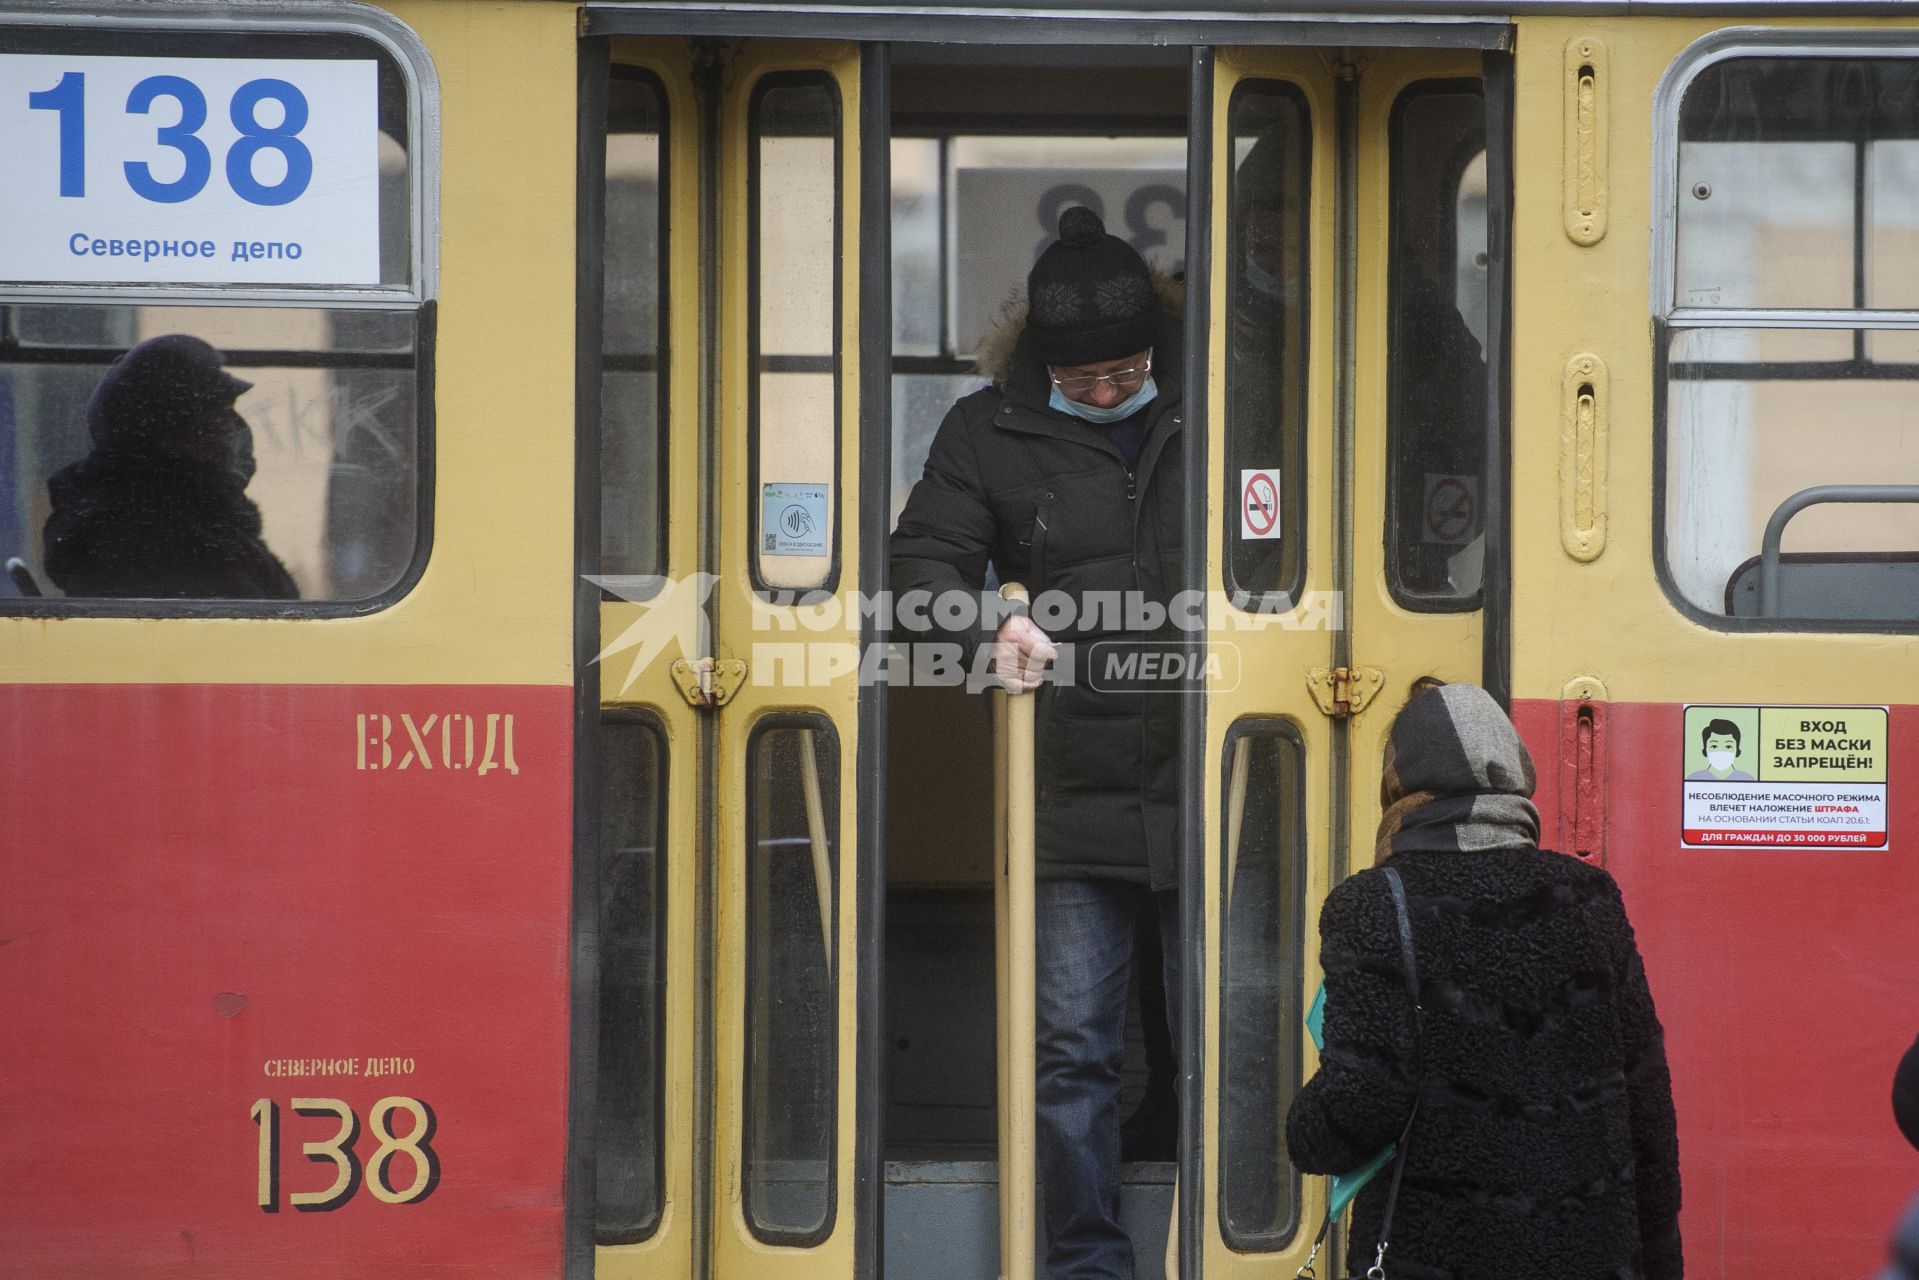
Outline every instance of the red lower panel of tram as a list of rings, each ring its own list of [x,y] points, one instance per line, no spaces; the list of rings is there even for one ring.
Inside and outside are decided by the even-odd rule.
[[[1780,1278],[1877,1275],[1897,1216],[1919,1187],[1919,1160],[1895,1127],[1889,1100],[1892,1071],[1919,1028],[1919,766],[1919,707],[1890,708],[1884,848],[1684,847],[1684,708],[1675,704],[1609,704],[1582,722],[1575,704],[1516,702],[1515,717],[1539,767],[1544,843],[1568,848],[1576,828],[1599,840],[1604,863],[1622,886],[1666,1033],[1680,1133],[1684,1205],[1682,1220],[1689,1276]],[[1858,817],[1839,807],[1798,825],[1844,832]]]
[[[562,1256],[568,1026],[572,692],[563,686],[0,686],[0,1275],[42,1277],[190,1277],[558,1275]]]

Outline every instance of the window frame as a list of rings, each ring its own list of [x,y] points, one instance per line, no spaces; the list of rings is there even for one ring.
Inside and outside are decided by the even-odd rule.
[[[842,1151],[840,1137],[843,1119],[840,1097],[844,1060],[841,1050],[841,1005],[844,977],[835,951],[829,1003],[835,1014],[827,1041],[829,1077],[833,1094],[824,1163],[825,1202],[820,1225],[808,1231],[767,1225],[756,1217],[752,1173],[758,1149],[755,1139],[753,1096],[756,1000],[752,976],[764,941],[749,923],[744,929],[740,1036],[739,1175],[740,1216],[753,1240],[775,1247],[815,1248],[831,1238],[838,1226],[838,1184]],[[747,733],[743,757],[746,788],[743,857],[744,909],[750,922],[754,901],[753,846],[760,819],[755,770],[766,735],[783,729],[819,733],[822,747],[831,754],[833,790],[822,794],[832,810],[825,824],[832,855],[832,918],[828,928],[837,948],[844,907],[839,883],[845,855],[841,840],[842,818],[839,789],[844,771],[843,742],[836,721],[823,711],[809,709],[771,710],[754,719]]]
[[[1919,32],[1879,30],[1816,30],[1729,28],[1699,39],[1681,53],[1667,69],[1654,94],[1653,239],[1651,261],[1651,312],[1653,319],[1676,327],[1789,328],[1860,328],[1919,329],[1919,309],[1747,308],[1683,307],[1676,305],[1680,109],[1686,92],[1702,72],[1725,61],[1751,58],[1836,60],[1906,58],[1919,59]]]
[[[1397,328],[1406,290],[1407,255],[1402,251],[1406,220],[1400,197],[1404,191],[1399,161],[1404,119],[1420,98],[1460,95],[1477,97],[1482,105],[1482,123],[1486,97],[1484,77],[1432,76],[1409,82],[1396,94],[1388,114],[1387,139],[1388,160],[1387,241],[1388,319],[1385,380],[1386,477],[1384,580],[1392,602],[1406,612],[1429,615],[1474,614],[1483,609],[1484,584],[1467,595],[1417,591],[1408,586],[1403,571],[1401,510],[1398,487],[1406,461],[1400,448],[1408,428],[1399,414],[1401,380],[1412,376],[1405,363]],[[1456,207],[1458,191],[1471,165],[1471,161],[1450,176]],[[1478,477],[1483,495],[1490,484],[1490,467],[1483,460]],[[1483,440],[1484,419],[1477,424]],[[1479,536],[1483,543],[1487,531],[1482,527]]]
[[[1919,634],[1919,622],[1812,618],[1735,617],[1706,609],[1684,594],[1670,568],[1668,551],[1669,419],[1671,348],[1677,332],[1696,329],[1815,330],[1856,333],[1919,330],[1919,309],[1687,307],[1677,305],[1679,174],[1681,109],[1686,92],[1703,72],[1724,62],[1746,59],[1864,60],[1919,59],[1919,32],[1906,30],[1788,29],[1733,27],[1711,33],[1690,44],[1667,68],[1655,90],[1653,114],[1653,164],[1649,307],[1652,330],[1653,449],[1652,488],[1653,562],[1658,584],[1672,606],[1688,620],[1715,631],[1734,633]]]
[[[1306,178],[1301,200],[1300,271],[1297,309],[1300,320],[1300,368],[1303,374],[1297,387],[1284,391],[1298,415],[1298,443],[1293,455],[1280,460],[1282,482],[1289,471],[1303,476],[1298,503],[1289,503],[1282,491],[1282,521],[1297,519],[1298,552],[1295,570],[1288,580],[1259,591],[1244,587],[1237,580],[1232,554],[1239,542],[1241,514],[1236,503],[1223,503],[1219,518],[1222,542],[1220,584],[1232,608],[1244,614],[1264,614],[1277,605],[1289,610],[1297,607],[1305,591],[1311,560],[1312,486],[1307,471],[1313,425],[1310,385],[1315,336],[1313,323],[1314,285],[1311,268],[1315,234],[1314,149],[1317,142],[1312,100],[1298,80],[1280,74],[1244,76],[1233,84],[1224,113],[1225,149],[1217,163],[1223,167],[1226,238],[1224,257],[1228,269],[1218,304],[1230,338],[1239,285],[1233,268],[1240,244],[1240,227],[1235,211],[1239,166],[1233,153],[1235,115],[1243,95],[1264,94],[1289,100],[1300,120],[1301,153],[1296,167]],[[1227,411],[1219,428],[1223,447],[1223,492],[1235,496],[1241,491],[1234,451],[1232,403],[1234,370],[1231,350],[1223,351],[1216,389]],[[1286,508],[1296,508],[1296,517],[1285,514]]]
[[[603,762],[607,753],[606,730],[611,727],[636,727],[651,736],[657,764],[653,781],[658,785],[657,843],[653,880],[652,942],[658,991],[652,1011],[648,1052],[652,1060],[655,1086],[652,1112],[655,1197],[650,1216],[634,1227],[616,1231],[601,1228],[597,1195],[594,1204],[593,1236],[597,1247],[623,1246],[644,1243],[658,1234],[670,1204],[667,1162],[668,1041],[674,1029],[669,1025],[667,992],[672,985],[671,956],[668,944],[672,826],[670,733],[664,720],[650,707],[606,707],[599,710],[595,750]],[[598,1159],[601,1095],[606,1082],[595,1067],[594,1155]],[[597,816],[598,857],[604,864],[606,815],[603,796]],[[594,1013],[599,1032],[603,1037],[607,1024],[603,1001]]]
[[[671,152],[672,123],[670,97],[664,80],[652,67],[615,61],[607,66],[608,84],[619,79],[646,86],[655,96],[659,122],[656,228],[657,236],[656,342],[653,353],[633,355],[609,351],[606,338],[606,288],[602,281],[597,359],[599,382],[598,427],[603,448],[606,426],[604,379],[611,373],[653,373],[655,394],[655,553],[652,564],[637,577],[656,579],[654,584],[628,583],[632,599],[652,599],[668,576],[668,555],[672,492],[670,464],[670,425],[672,345],[671,305],[672,301]],[[614,134],[609,110],[601,121],[599,197],[603,207],[610,184],[606,178],[604,149]],[[597,269],[604,274],[606,260],[605,239],[611,219],[602,215]],[[601,601],[620,600],[621,594],[603,586]],[[603,517],[599,533],[603,561],[605,530]],[[598,477],[604,494],[605,475]]]
[[[370,41],[398,73],[406,97],[409,237],[407,281],[375,286],[243,286],[212,284],[24,283],[0,281],[0,306],[247,307],[314,309],[325,312],[388,311],[413,316],[413,346],[409,353],[350,351],[331,361],[329,351],[280,353],[233,349],[227,356],[290,355],[289,366],[316,368],[412,368],[415,399],[415,532],[408,565],[391,585],[371,595],[349,599],[278,601],[222,598],[132,597],[0,597],[0,617],[272,618],[293,619],[360,616],[383,611],[409,594],[421,579],[430,556],[434,529],[439,176],[441,139],[438,77],[422,39],[398,18],[367,6],[323,2],[301,11],[242,11],[218,16],[164,5],[98,15],[0,6],[0,31],[30,29],[56,40],[63,32],[78,42],[118,46],[149,32],[173,36],[270,34],[293,40],[306,36],[340,36]],[[37,363],[78,363],[67,348],[45,347]],[[122,353],[111,346],[97,349],[107,361]],[[232,367],[284,367],[259,360]]]
[[[1220,1186],[1216,1199],[1217,1230],[1228,1247],[1239,1253],[1267,1256],[1288,1251],[1297,1241],[1305,1221],[1303,1191],[1305,1176],[1287,1160],[1283,1176],[1290,1176],[1291,1219],[1281,1229],[1269,1232],[1240,1231],[1231,1220],[1228,1193],[1229,1158],[1234,1150],[1234,1128],[1229,1110],[1227,1044],[1231,907],[1229,891],[1237,849],[1228,848],[1223,818],[1217,844],[1219,860],[1219,970],[1217,999],[1212,1012],[1217,1020],[1221,1078],[1213,1103],[1219,1132],[1214,1173]],[[1285,821],[1279,838],[1293,840],[1297,856],[1290,883],[1275,886],[1282,897],[1281,920],[1292,931],[1291,967],[1281,966],[1281,977],[1288,982],[1289,999],[1282,1004],[1277,1021],[1283,1033],[1289,1028],[1293,1036],[1291,1090],[1284,1103],[1288,1108],[1305,1084],[1305,1042],[1308,1034],[1303,1019],[1308,1004],[1302,983],[1308,971],[1307,946],[1312,920],[1307,908],[1308,868],[1312,860],[1304,808],[1299,806]],[[1307,739],[1296,721],[1284,715],[1250,714],[1230,723],[1222,741],[1218,775],[1222,815],[1230,799],[1233,750],[1240,741],[1273,740],[1292,752],[1297,767],[1294,778],[1303,795],[1308,786]],[[1290,910],[1283,899],[1290,895]]]
[[[846,421],[844,386],[847,354],[844,341],[845,276],[848,254],[845,238],[846,185],[845,152],[848,129],[844,94],[836,77],[825,69],[770,70],[754,82],[747,108],[746,208],[747,212],[747,316],[746,375],[748,493],[746,502],[748,526],[747,557],[751,588],[759,597],[774,602],[809,602],[838,592],[842,574],[843,458]],[[833,308],[830,356],[765,356],[761,343],[761,178],[762,104],[770,91],[795,88],[824,88],[831,96],[838,123],[833,134]],[[762,573],[761,506],[763,502],[761,384],[769,360],[829,360],[833,394],[833,445],[828,508],[829,527],[826,574],[822,582],[801,588],[768,585]]]

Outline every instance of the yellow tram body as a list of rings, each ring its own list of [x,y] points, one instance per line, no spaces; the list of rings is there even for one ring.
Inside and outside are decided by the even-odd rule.
[[[1682,92],[1721,46],[1759,57],[1919,58],[1919,29],[1890,6],[1761,3],[1223,6],[1217,11],[392,0],[390,4],[0,7],[0,28],[123,57],[157,31],[175,58],[237,17],[289,43],[326,29],[380,33],[410,105],[416,269],[385,298],[247,296],[256,317],[305,304],[415,316],[421,536],[394,583],[312,609],[0,599],[0,700],[11,737],[0,811],[23,815],[0,886],[1,1007],[30,1034],[2,1054],[0,1275],[543,1275],[780,1280],[991,1273],[999,1251],[990,1123],[963,1141],[898,1141],[887,1090],[922,1100],[924,1133],[945,1133],[932,1090],[992,1100],[990,887],[996,874],[993,753],[977,697],[871,677],[886,534],[932,428],[895,403],[912,378],[962,380],[959,346],[901,351],[892,314],[926,286],[957,307],[957,195],[933,182],[941,280],[895,288],[896,178],[920,152],[999,138],[1123,138],[1183,148],[1185,285],[1206,350],[1188,363],[1207,501],[1187,527],[1202,538],[1208,652],[1187,793],[1201,814],[1184,871],[1198,947],[1181,1200],[1167,1257],[1186,1275],[1289,1278],[1303,1264],[1326,1193],[1283,1162],[1284,1103],[1315,1062],[1297,1015],[1317,983],[1317,904],[1371,853],[1385,731],[1415,676],[1487,682],[1506,697],[1539,765],[1548,845],[1607,864],[1627,890],[1673,1050],[1693,1273],[1775,1277],[1871,1267],[1912,1179],[1882,1101],[1912,1005],[1907,726],[1918,722],[1912,617],[1763,618],[1702,604],[1668,567],[1682,411],[1694,331],[1853,332],[1873,352],[1919,327],[1919,305],[1719,305],[1670,293]],[[1404,381],[1397,168],[1420,160],[1401,123],[1420,92],[1483,103],[1481,184],[1491,465],[1394,487],[1419,389]],[[1689,706],[1882,710],[1880,845],[1842,850],[1696,848],[1679,806]],[[1304,150],[1286,206],[1295,283],[1284,427],[1263,445],[1236,435],[1236,167],[1253,146],[1236,113],[1261,97]],[[326,1093],[356,1127],[397,1098],[431,1107],[436,1169],[387,1160],[374,1191],[294,1214],[267,1200],[326,1182]],[[1264,611],[1233,601],[1245,473],[1300,475],[1280,506],[1298,572]],[[430,713],[464,716],[468,740],[519,725],[513,776],[371,767]],[[0,309],[129,307],[137,334],[219,304],[209,293],[0,280]],[[1817,394],[1786,408],[1819,467],[1879,448],[1845,484],[1915,480],[1889,399],[1853,407],[1876,426],[1826,452]],[[177,926],[113,942],[144,910],[103,886],[141,881],[144,842],[207,850],[206,876],[158,874],[146,890]],[[418,1062],[400,1084],[353,1078],[285,1084],[273,1069],[365,1050]],[[1484,546],[1485,580],[1408,592],[1406,564],[1457,565],[1456,512]],[[1908,524],[1831,525],[1834,555],[1911,561]],[[1286,1014],[1266,1058],[1242,1061],[1224,1030],[1257,998]],[[909,933],[950,918],[967,987],[937,985]],[[1128,1182],[1136,1219],[1167,1228],[1174,1168],[1159,1163]],[[945,1020],[989,1046],[941,1066],[899,1041]],[[1277,939],[1252,979],[1236,968],[1235,901]],[[1273,1097],[1229,1115],[1227,1081],[1277,1071]],[[1138,103],[1073,99],[1099,76],[1139,77]],[[636,869],[645,917],[621,919],[607,885]],[[342,896],[309,919],[299,893],[331,876]],[[158,1208],[134,1194],[148,1177],[182,1182]],[[219,1118],[210,1132],[167,1120],[170,1107]],[[1007,106],[961,75],[1006,76]],[[1750,487],[1797,489],[1790,460]],[[617,1175],[627,1217],[596,1212]],[[266,813],[228,820],[236,788]],[[46,518],[35,489],[18,528]]]

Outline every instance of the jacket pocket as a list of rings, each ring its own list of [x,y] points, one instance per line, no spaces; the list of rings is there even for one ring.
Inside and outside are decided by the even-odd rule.
[[[1047,570],[1047,547],[1054,518],[1054,494],[1047,491],[1036,505],[1031,524],[1020,543],[1027,560],[1027,579],[1024,584],[1033,595],[1045,589]]]

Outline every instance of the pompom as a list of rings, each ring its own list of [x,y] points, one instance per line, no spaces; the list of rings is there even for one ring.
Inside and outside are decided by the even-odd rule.
[[[1058,226],[1060,240],[1067,244],[1081,247],[1093,245],[1103,239],[1106,233],[1102,220],[1095,212],[1083,206],[1071,206],[1060,215]]]

